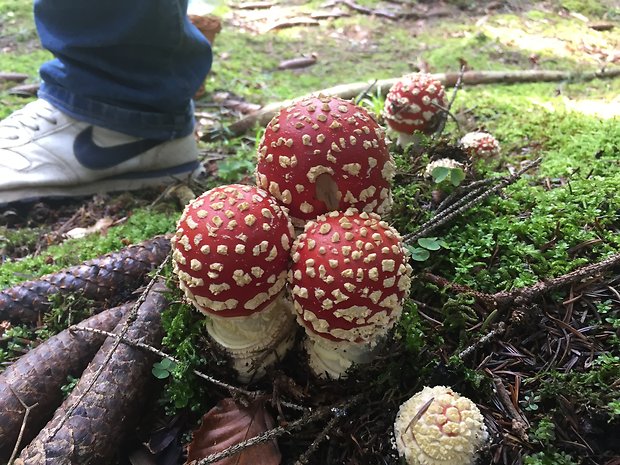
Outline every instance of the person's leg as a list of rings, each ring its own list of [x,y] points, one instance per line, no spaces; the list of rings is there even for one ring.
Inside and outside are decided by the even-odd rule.
[[[39,96],[73,117],[96,125],[142,137],[164,139],[179,137],[189,134],[193,126],[191,98],[202,82],[210,68],[212,56],[209,44],[199,31],[190,24],[186,16],[187,0],[115,0],[95,1],[73,0],[35,0],[35,19],[43,47],[51,51],[57,58],[41,66],[42,85]]]
[[[134,189],[164,182],[196,170],[199,166],[192,130],[194,121],[191,97],[209,71],[212,58],[210,44],[186,19],[187,0],[107,0],[103,2],[85,2],[81,0],[35,0],[35,17],[43,45],[54,53],[56,58],[41,67],[42,84],[39,99],[0,123],[0,203],[45,196],[81,195],[104,191]]]

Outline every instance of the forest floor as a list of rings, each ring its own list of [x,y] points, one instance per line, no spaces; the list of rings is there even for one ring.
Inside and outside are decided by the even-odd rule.
[[[453,198],[462,198],[472,182],[513,174],[537,159],[541,161],[509,185],[430,234],[432,241],[411,241],[415,279],[401,322],[377,362],[359,369],[345,382],[318,382],[308,374],[302,352],[294,350],[268,378],[250,386],[270,394],[263,407],[283,427],[303,415],[288,404],[310,407],[333,406],[339,410],[278,438],[283,463],[358,464],[399,464],[389,432],[400,403],[427,385],[445,384],[476,402],[484,416],[492,438],[480,455],[480,463],[544,465],[618,465],[620,456],[620,265],[597,269],[574,280],[567,274],[620,253],[620,78],[585,79],[583,73],[620,68],[620,6],[612,1],[574,0],[539,2],[511,2],[305,1],[203,4],[223,22],[214,42],[214,65],[196,102],[197,138],[208,176],[200,181],[182,182],[168,188],[15,204],[0,208],[0,290],[172,231],[187,199],[219,184],[253,181],[257,144],[264,128],[258,126],[237,137],[226,131],[228,125],[262,106],[340,84],[369,82],[361,103],[380,119],[384,93],[371,83],[421,70],[434,73],[457,72],[463,67],[476,71],[560,70],[572,73],[570,79],[554,82],[465,85],[457,92],[450,119],[440,141],[430,141],[428,151],[414,156],[394,144],[390,146],[398,168],[394,186],[394,206],[388,220],[403,234],[412,233],[437,214],[437,198],[445,188],[423,177],[425,162],[453,147],[460,136],[471,130],[489,130],[501,143],[500,155],[476,162]],[[232,385],[237,384],[223,360],[199,350],[207,345],[202,317],[183,302],[166,309],[164,350],[183,362],[174,367],[160,366],[151,407],[118,455],[118,463],[182,464],[186,447],[203,414],[230,393],[192,375],[194,368]],[[40,64],[51,57],[38,43],[29,0],[0,0],[0,72],[24,74],[22,83],[0,79],[0,116],[4,117],[34,98]],[[0,369],[93,310],[94,303],[75,297],[54,298],[49,316],[35,325],[0,322]],[[531,294],[502,308],[491,308],[489,296],[531,288],[558,278],[562,285]],[[65,391],[76,381],[68,379]]]

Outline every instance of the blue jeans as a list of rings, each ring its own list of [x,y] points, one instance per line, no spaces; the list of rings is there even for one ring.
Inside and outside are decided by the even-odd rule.
[[[40,72],[42,80],[39,96],[76,119],[139,137],[165,140],[185,136],[191,133],[194,123],[192,97],[203,81],[211,66],[212,60],[211,46],[201,33],[188,21],[186,14],[188,0],[34,0],[35,19],[42,45],[54,54],[55,59],[42,65]]]

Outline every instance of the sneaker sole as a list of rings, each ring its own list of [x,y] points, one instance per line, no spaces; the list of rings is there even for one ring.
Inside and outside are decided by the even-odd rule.
[[[193,178],[197,177],[204,173],[204,168],[197,160],[180,165],[160,170],[145,172],[128,173],[94,181],[86,184],[74,186],[58,186],[38,187],[34,189],[22,189],[7,191],[0,193],[0,206],[5,206],[13,202],[31,202],[43,198],[57,198],[87,196],[102,193],[136,190],[164,185],[181,180],[186,177]]]

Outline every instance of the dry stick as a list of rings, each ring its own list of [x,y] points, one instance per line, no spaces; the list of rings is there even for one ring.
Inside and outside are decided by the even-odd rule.
[[[525,417],[519,413],[513,404],[509,394],[500,378],[494,377],[493,380],[494,386],[500,400],[512,418],[512,428],[514,432],[518,434],[521,440],[526,441],[528,440],[527,429],[529,426]]]
[[[215,385],[226,389],[232,393],[233,392],[244,395],[251,398],[255,398],[265,394],[264,392],[258,391],[249,391],[226,383],[197,370],[193,369],[192,372],[197,376]],[[130,340],[124,337],[120,337],[120,341],[125,344],[132,347],[148,351],[162,358],[168,359],[177,364],[181,364],[181,361],[173,356],[166,353],[154,347],[142,342]],[[70,328],[73,331],[84,331],[102,335],[113,338],[118,338],[117,334],[95,328],[74,326]]]
[[[541,281],[531,286],[514,290],[509,292],[504,291],[492,295],[492,297],[500,306],[506,306],[513,303],[520,306],[532,301],[541,295],[566,285],[616,266],[620,265],[620,253],[617,253],[600,262],[587,265],[561,276]]]
[[[130,311],[126,320],[118,334],[113,335],[116,339],[108,354],[94,375],[89,384],[84,390],[74,404],[69,407],[54,429],[50,431],[47,441],[55,436],[92,388],[111,359],[114,353],[121,343],[121,338],[126,335],[137,315],[139,309],[146,299],[149,293],[153,287],[170,258],[171,254],[169,253],[157,269],[154,276],[146,286],[144,290]]]
[[[16,443],[10,458],[9,457],[8,465],[12,465],[18,454],[25,430],[30,411],[38,405],[38,403],[28,406],[10,386],[9,388],[11,391],[23,407],[25,410],[24,416]]]
[[[313,412],[309,412],[297,420],[290,423],[285,427],[277,427],[267,431],[259,435],[225,449],[218,453],[210,455],[204,459],[190,462],[186,465],[207,465],[212,464],[232,455],[236,454],[249,447],[269,441],[308,424],[317,421],[335,411],[338,412],[350,407],[361,401],[363,395],[359,394],[335,405],[319,407]]]
[[[620,253],[617,253],[600,262],[587,265],[577,269],[564,275],[546,280],[542,280],[531,286],[517,289],[510,291],[503,291],[492,294],[477,291],[467,286],[451,282],[445,278],[428,273],[421,273],[417,276],[424,280],[445,288],[451,289],[459,293],[463,293],[470,294],[479,301],[490,307],[498,307],[502,309],[506,308],[513,304],[521,307],[527,304],[543,294],[569,284],[616,266],[620,266]]]
[[[489,178],[471,182],[465,186],[462,186],[458,188],[446,197],[439,205],[435,211],[435,215],[441,212],[447,208],[453,206],[456,202],[453,203],[454,199],[459,195],[465,192],[469,191],[468,194],[476,190],[484,188],[484,187],[495,183],[502,179],[498,177],[492,177],[494,178]],[[462,201],[462,198],[457,201],[458,202]]]
[[[450,100],[447,106],[443,111],[439,126],[433,135],[431,139],[435,140],[440,137],[444,130],[447,120],[447,116],[451,114],[450,112],[453,105],[455,101],[457,94],[461,87],[465,70],[465,65],[461,66],[457,80],[454,86],[452,95]]]
[[[463,350],[458,354],[458,358],[462,360],[466,358],[473,353],[474,350],[485,344],[492,339],[502,334],[507,330],[505,322],[500,322],[496,328],[490,331],[475,342]]]
[[[509,71],[467,71],[463,73],[462,83],[466,85],[478,85],[496,83],[508,84],[530,82],[557,82],[575,79],[590,80],[601,78],[612,78],[620,76],[620,67],[609,70],[602,70],[583,73],[575,73],[563,71],[533,70]],[[298,98],[268,104],[260,110],[243,118],[227,127],[227,132],[232,135],[240,135],[254,128],[255,125],[265,126],[277,112],[292,104]],[[369,82],[355,82],[318,90],[300,97],[299,99],[320,93],[327,95],[336,96],[345,99],[353,99],[368,87]],[[431,75],[436,79],[440,80],[445,86],[452,86],[458,81],[460,73],[439,73]],[[379,80],[375,83],[382,96],[386,95],[390,87],[398,81],[401,77]]]
[[[478,189],[466,196],[458,202],[447,208],[439,214],[435,216],[421,226],[416,232],[405,235],[404,240],[410,242],[426,235],[440,226],[450,221],[454,218],[475,205],[481,202],[493,194],[499,191],[505,187],[513,183],[518,179],[527,171],[540,164],[542,158],[538,159],[528,164],[517,172],[499,182],[498,184],[476,196],[472,195],[478,193]]]
[[[337,415],[332,417],[323,429],[310,445],[307,449],[297,460],[294,465],[306,465],[309,463],[310,457],[315,451],[318,447],[327,437],[330,432],[336,425],[340,419],[340,416]]]

